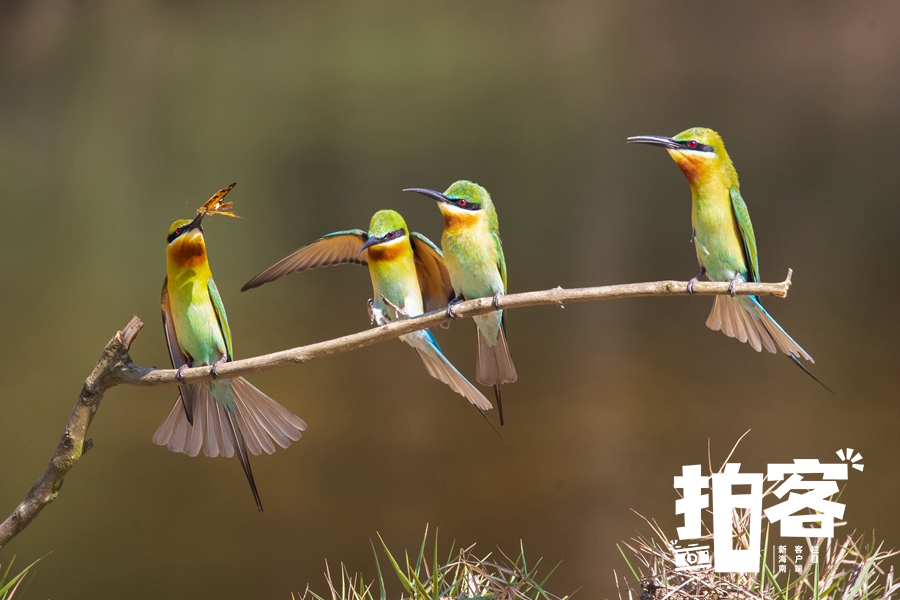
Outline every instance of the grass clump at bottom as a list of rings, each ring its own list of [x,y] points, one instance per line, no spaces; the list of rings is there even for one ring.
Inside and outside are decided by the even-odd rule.
[[[440,560],[436,532],[433,553],[426,557],[428,527],[417,555],[411,560],[408,551],[395,557],[379,534],[379,540],[390,567],[389,571],[404,587],[399,600],[568,600],[568,596],[558,597],[546,591],[544,585],[555,568],[542,579],[537,580],[537,569],[541,559],[528,566],[522,545],[515,561],[501,552],[500,558],[492,559],[491,553],[481,558],[473,552],[474,545],[456,550],[452,547],[445,561]],[[387,600],[385,578],[374,543],[372,547],[375,556],[378,587],[373,591],[374,581],[367,584],[359,574],[352,574],[341,564],[340,579],[333,577],[327,563],[325,575],[328,591],[324,596],[307,589],[301,594],[292,594],[293,600]]]

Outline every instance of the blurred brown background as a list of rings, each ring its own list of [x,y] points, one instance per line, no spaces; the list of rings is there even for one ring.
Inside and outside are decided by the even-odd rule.
[[[116,388],[108,394],[90,432],[96,447],[70,475],[59,499],[0,555],[28,562],[48,552],[27,593],[28,598],[287,597],[309,583],[322,592],[324,560],[375,576],[369,541],[379,531],[396,550],[417,546],[426,523],[440,527],[443,540],[514,552],[521,538],[530,557],[562,564],[548,587],[586,599],[615,597],[613,569],[624,570],[615,543],[646,529],[630,508],[675,528],[673,477],[683,465],[706,461],[707,439],[718,462],[742,432],[753,429],[735,456],[747,472],[800,457],[836,461],[835,449],[852,446],[865,456],[865,473],[853,471],[844,496],[850,528],[875,531],[890,546],[900,546],[898,462],[898,157],[900,153],[900,4],[893,2],[512,2],[87,2],[39,0],[0,4],[0,203],[2,222],[0,484],[0,513],[8,514],[43,470],[83,381],[105,343],[135,313],[148,323],[131,352],[139,364],[167,366],[158,308],[166,229],[232,180],[240,183],[229,198],[246,220],[214,219],[206,228],[213,268],[242,358],[366,329],[367,271],[349,266],[299,275],[242,295],[238,288],[256,272],[325,232],[366,225],[375,209],[396,207],[416,230],[438,240],[442,222],[433,203],[399,190],[412,185],[443,189],[460,177],[486,185],[498,206],[512,291],[680,278],[695,275],[687,182],[662,150],[624,144],[630,134],[673,134],[697,124],[720,130],[736,164],[757,234],[764,280],[781,280],[791,266],[795,285],[788,299],[763,301],[780,323],[817,359],[813,370],[841,394],[832,398],[782,357],[762,354],[703,327],[712,299],[644,299],[516,310],[509,315],[509,336],[521,380],[505,388],[508,447],[501,444],[463,399],[429,377],[412,350],[398,341],[250,378],[309,423],[309,432],[291,448],[252,461],[266,511],[258,515],[237,461],[175,455],[149,441],[176,397],[175,389]],[[447,353],[466,375],[474,377],[475,328],[467,320],[437,334]]]

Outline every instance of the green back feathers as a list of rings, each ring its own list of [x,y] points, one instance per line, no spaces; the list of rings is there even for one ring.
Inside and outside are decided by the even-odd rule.
[[[231,333],[223,303],[214,280],[210,278],[207,283],[210,299],[213,305],[214,311],[226,345],[226,349],[227,359],[230,361],[234,360],[233,353]]]

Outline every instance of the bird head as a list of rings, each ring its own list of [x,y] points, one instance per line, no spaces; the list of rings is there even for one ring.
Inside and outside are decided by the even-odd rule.
[[[367,241],[360,247],[359,254],[368,249],[369,259],[390,259],[405,248],[409,248],[410,244],[408,239],[409,233],[406,223],[400,214],[392,210],[380,210],[374,214],[370,223]]]
[[[200,213],[192,220],[177,220],[170,226],[167,237],[167,256],[177,264],[183,266],[191,266],[205,260],[206,250],[201,223],[205,213]]]
[[[720,135],[712,129],[696,127],[684,131],[671,138],[662,136],[637,136],[626,139],[630,143],[639,143],[659,146],[665,148],[692,185],[718,173],[724,173],[729,179],[733,177],[736,183],[737,176]]]
[[[458,227],[471,226],[483,221],[485,217],[495,213],[490,195],[484,187],[470,181],[461,180],[454,183],[443,193],[425,188],[411,188],[403,190],[419,193],[438,202],[438,206],[445,219],[445,227],[451,229]]]

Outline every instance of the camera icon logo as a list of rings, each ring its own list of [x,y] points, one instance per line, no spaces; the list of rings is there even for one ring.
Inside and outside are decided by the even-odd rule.
[[[673,546],[673,551],[676,569],[686,570],[711,566],[710,554],[708,545],[702,546],[695,544],[690,544],[686,547]]]

